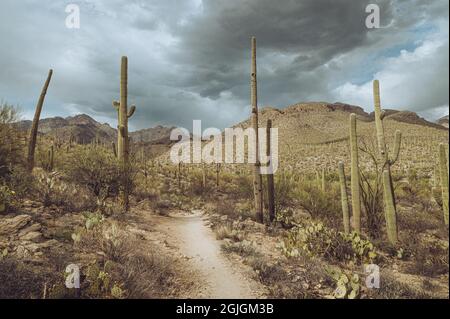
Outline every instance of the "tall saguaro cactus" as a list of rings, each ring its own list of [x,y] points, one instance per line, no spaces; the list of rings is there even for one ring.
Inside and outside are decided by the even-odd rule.
[[[351,148],[350,146],[351,154],[351,179],[352,211],[352,215],[353,225],[355,232],[360,233],[361,231],[361,212],[360,189],[360,181],[359,166],[357,133],[356,114],[352,113],[350,116],[350,140]]]
[[[256,52],[256,38],[252,36],[251,41],[251,104],[252,110],[251,121],[255,134],[255,147],[256,155],[255,153],[254,176],[254,186],[255,208],[255,215],[257,220],[262,223],[263,221],[263,200],[262,177],[260,171],[259,137],[258,130],[258,114],[257,91],[257,75]]]
[[[128,58],[124,56],[121,60],[120,96],[120,101],[114,101],[113,105],[116,109],[118,113],[118,134],[117,157],[121,165],[123,176],[123,183],[120,198],[121,204],[125,211],[127,211],[129,207],[129,196],[130,186],[129,175],[130,171],[129,162],[129,147],[128,124],[128,119],[132,117],[136,109],[136,108],[133,104],[128,110]]]
[[[50,69],[45,83],[40,95],[36,108],[29,136],[28,148],[27,161],[27,165],[28,171],[32,171],[34,167],[34,158],[37,138],[38,128],[40,117],[42,111],[43,105],[48,88],[54,71]]]
[[[350,233],[350,219],[349,212],[348,197],[346,181],[344,166],[344,162],[339,162],[338,167],[339,179],[340,183],[341,195],[341,202],[343,215],[343,219],[344,231],[346,234]]]
[[[380,81],[376,80],[373,82],[374,100],[375,123],[377,135],[378,147],[383,165],[383,191],[386,225],[388,237],[391,244],[395,244],[398,240],[397,218],[395,197],[391,171],[391,167],[398,159],[401,146],[401,132],[397,130],[395,134],[393,157],[389,158],[388,150],[385,141],[383,121],[385,114],[381,109],[379,82]]]
[[[275,199],[274,180],[274,176],[271,170],[267,176],[267,185],[268,207],[268,213],[269,221],[272,222],[274,221],[276,216],[275,207]],[[266,134],[266,154],[268,157],[271,165],[272,165],[271,142],[271,135],[272,121],[267,119]]]
[[[439,158],[440,174],[440,178],[442,194],[442,204],[444,212],[444,219],[445,225],[449,225],[449,176],[447,159],[445,145],[440,143],[439,148]]]

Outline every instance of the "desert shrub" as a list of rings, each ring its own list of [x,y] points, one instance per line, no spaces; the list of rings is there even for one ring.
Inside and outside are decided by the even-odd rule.
[[[405,248],[409,255],[413,256],[412,262],[408,268],[408,272],[415,274],[418,274],[431,277],[447,274],[449,270],[449,246],[447,241],[437,239],[430,235],[424,235],[420,238],[416,235],[411,235],[410,239]]]
[[[340,195],[337,188],[330,186],[328,190],[324,192],[311,182],[303,181],[305,182],[300,183],[295,192],[295,195],[298,200],[300,205],[314,218],[319,218],[324,221],[328,225],[337,228],[341,226],[341,210]]]
[[[80,146],[69,160],[66,166],[67,177],[76,184],[86,186],[93,194],[99,198],[105,199],[111,196],[118,194],[119,188],[123,181],[123,177],[119,166],[113,154],[99,147],[95,147],[91,146],[83,147]]]
[[[275,211],[281,213],[287,210],[293,206],[295,202],[295,194],[296,184],[294,181],[293,176],[283,173],[284,174],[275,175],[274,186],[276,194],[275,199]]]
[[[228,224],[223,224],[225,225],[220,225],[214,229],[216,234],[216,238],[219,240],[226,239],[230,239],[236,242],[243,241],[245,238],[245,233],[236,229],[233,229],[232,225]]]
[[[382,271],[381,276],[383,279],[383,284],[380,285],[380,289],[369,289],[367,292],[369,298],[372,299],[429,299],[434,297],[426,290],[418,290],[403,282],[401,282],[397,279],[397,275],[386,271]]]
[[[55,277],[53,273],[44,269],[35,270],[28,264],[26,264],[11,258],[0,259],[0,299],[37,299],[42,297],[43,293],[43,289],[45,282],[51,280]]]
[[[242,240],[244,241],[236,242],[225,242],[225,243],[221,245],[222,250],[227,253],[235,253],[243,257],[257,256],[261,256],[258,250],[257,249],[255,244],[246,240]]]
[[[154,255],[155,248],[141,249],[140,241],[133,235],[125,231],[122,224],[117,222],[112,222],[106,219],[88,230],[83,227],[75,237],[79,237],[75,244],[87,251],[102,252],[107,260],[102,267],[99,263],[92,264],[86,272],[89,284],[90,295],[106,294],[109,298],[154,298],[170,296],[179,284],[174,278],[176,277],[175,262],[172,258],[159,253]]]
[[[44,172],[40,172],[36,178],[36,187],[37,200],[41,201],[44,206],[47,207],[54,205],[60,207],[64,207],[66,210],[79,211],[95,207],[96,203],[89,195],[83,192],[83,188],[77,187],[62,180],[60,174],[57,172],[48,173]]]
[[[235,181],[237,189],[237,193],[239,197],[239,198],[246,199],[253,199],[254,194],[253,181],[253,177],[249,175],[241,175],[236,177]]]
[[[35,188],[35,180],[34,176],[30,174],[22,165],[17,165],[12,168],[11,172],[6,180],[6,182],[12,190],[14,190],[18,198],[23,198],[27,196],[32,192],[34,192]]]
[[[0,180],[6,178],[11,172],[14,166],[20,163],[23,159],[19,137],[19,132],[11,125],[18,120],[19,116],[16,108],[6,103],[1,102],[0,105]]]
[[[10,206],[14,196],[15,196],[15,192],[13,191],[8,187],[4,185],[5,186],[0,186],[0,213],[3,213],[8,210],[9,206]]]
[[[297,257],[302,254],[309,256],[319,256],[331,261],[349,261],[360,264],[367,262],[371,263],[376,259],[377,255],[374,245],[372,243],[356,233],[346,234],[327,227],[320,223],[310,222],[299,227],[295,227],[290,230],[284,240],[280,245],[280,247],[284,254],[289,257]]]
[[[421,210],[429,210],[432,204],[431,199],[432,195],[432,189],[429,184],[428,180],[424,178],[420,178],[417,174],[415,170],[410,170],[407,179],[402,181],[396,190],[398,200],[407,205],[417,204],[421,206]]]
[[[383,199],[381,175],[379,173],[369,172],[361,172],[361,179],[360,184],[361,188],[361,202],[363,206],[366,217],[367,231],[369,235],[372,239],[379,239],[382,235],[382,228],[384,224],[383,203]]]

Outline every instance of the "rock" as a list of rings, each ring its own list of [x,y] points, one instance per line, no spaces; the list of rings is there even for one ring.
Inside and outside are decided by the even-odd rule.
[[[32,225],[23,229],[19,232],[19,237],[22,237],[27,234],[31,232],[39,232],[41,229],[42,228],[40,224],[38,223],[36,223]]]
[[[32,231],[27,233],[21,237],[19,238],[23,241],[25,241],[36,242],[34,243],[41,241],[43,237],[41,233],[36,231]]]
[[[16,249],[16,257],[20,259],[22,259],[29,258],[31,255],[30,251],[24,246],[23,245],[19,245]]]
[[[31,220],[31,216],[29,215],[19,215],[12,218],[7,218],[0,220],[0,235],[7,235],[12,234],[17,232],[28,224]]]
[[[303,219],[311,219],[311,215],[306,211],[302,209],[297,209],[294,211],[294,215],[296,218]]]
[[[241,224],[247,229],[252,229],[260,232],[264,232],[265,230],[265,225],[252,221],[254,220],[248,219]]]

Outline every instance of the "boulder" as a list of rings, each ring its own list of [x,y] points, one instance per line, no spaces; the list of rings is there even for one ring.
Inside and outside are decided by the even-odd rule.
[[[23,229],[19,232],[19,237],[22,237],[31,232],[39,232],[41,229],[42,228],[40,224],[38,223],[36,223]]]
[[[36,231],[32,231],[27,233],[21,237],[20,236],[20,240],[24,241],[35,242],[35,243],[41,241],[43,237],[41,233]]]
[[[0,235],[6,235],[13,234],[19,231],[27,225],[31,220],[31,216],[29,215],[19,215],[12,218],[5,218],[0,220]]]

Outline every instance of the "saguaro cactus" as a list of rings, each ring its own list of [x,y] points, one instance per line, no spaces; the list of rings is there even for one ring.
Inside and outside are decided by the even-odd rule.
[[[357,133],[356,114],[352,113],[350,116],[350,140],[351,148],[350,146],[351,154],[351,184],[352,206],[352,215],[353,227],[356,233],[361,233],[361,212],[360,189],[360,184],[359,163],[358,154]]]
[[[123,183],[120,198],[121,204],[125,211],[127,211],[129,207],[129,193],[130,189],[129,172],[130,169],[129,164],[129,149],[128,126],[128,119],[133,116],[136,108],[133,104],[128,110],[128,101],[127,103],[128,96],[127,92],[128,84],[128,58],[124,56],[121,61],[120,97],[120,101],[114,101],[113,105],[116,109],[118,113],[118,144],[117,157],[122,167],[123,175]]]
[[[274,221],[276,217],[275,206],[275,198],[274,181],[274,177],[272,172],[269,172],[269,174],[267,174],[267,185],[268,207],[268,214],[270,222]],[[267,141],[266,148],[266,155],[268,156],[270,163],[270,165],[272,165],[271,142],[271,134],[272,122],[269,118],[269,120],[267,120],[266,133],[266,143]]]
[[[259,145],[258,122],[258,114],[257,91],[257,75],[256,52],[256,38],[252,36],[251,41],[251,102],[252,112],[251,121],[255,134],[255,147],[256,155],[255,153],[254,176],[254,186],[255,208],[255,215],[257,220],[262,223],[263,221],[263,196],[262,181],[262,177],[260,173],[260,162]]]
[[[326,185],[325,170],[326,169],[322,168],[321,183],[321,189],[323,193],[326,191]]]
[[[51,145],[51,146],[49,150],[49,171],[53,171],[54,165],[54,145]]]
[[[440,179],[442,194],[442,203],[444,214],[444,219],[445,225],[449,225],[449,176],[447,160],[445,145],[440,143],[439,148],[439,157],[440,175]]]
[[[345,173],[344,168],[344,164],[343,162],[339,162],[338,166],[341,194],[341,202],[342,206],[343,218],[344,231],[346,234],[350,233],[350,217],[349,212],[348,197],[346,181]]]
[[[116,146],[114,142],[111,142],[111,148],[115,158],[117,158],[117,151]]]
[[[216,187],[219,187],[220,181],[220,173],[221,165],[222,164],[218,163],[216,165]]]
[[[34,158],[37,138],[38,128],[40,117],[42,111],[43,105],[48,88],[54,71],[50,69],[45,83],[40,95],[36,108],[29,136],[28,150],[27,159],[27,167],[30,172],[34,169]]]
[[[381,109],[379,85],[379,81],[375,80],[373,83],[374,99],[375,123],[377,135],[378,147],[383,165],[383,192],[385,212],[386,226],[389,240],[392,244],[396,244],[398,237],[398,232],[396,218],[397,220],[395,197],[391,171],[391,166],[398,160],[401,144],[401,132],[397,130],[395,134],[395,140],[394,144],[393,157],[389,158],[388,152],[385,140],[383,121],[385,114]]]

